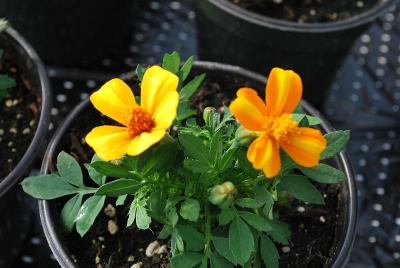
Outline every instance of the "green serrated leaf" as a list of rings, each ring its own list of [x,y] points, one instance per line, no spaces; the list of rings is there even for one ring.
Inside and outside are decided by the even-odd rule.
[[[137,201],[133,200],[130,206],[130,208],[128,212],[127,228],[128,227],[130,227],[134,222],[136,218],[136,214],[137,208],[136,202]]]
[[[84,165],[88,172],[89,176],[96,184],[100,186],[104,184],[106,180],[106,176],[98,172],[89,164],[84,164]]]
[[[235,210],[231,208],[226,208],[228,209],[223,209],[219,215],[219,225],[225,225],[229,223],[235,218],[237,214],[236,215],[236,210]]]
[[[321,163],[318,166],[310,168],[300,167],[299,168],[302,172],[302,173],[315,181],[322,183],[338,183],[346,180],[346,176],[342,171],[328,165]]]
[[[57,163],[56,165],[59,173],[61,177],[71,184],[72,184],[78,187],[84,187],[83,181],[83,177],[81,169],[78,162],[70,155],[63,151],[62,151],[58,154],[57,159]]]
[[[260,216],[250,212],[244,211],[240,211],[239,214],[242,219],[248,223],[246,224],[248,224],[257,230],[261,232],[267,232],[272,230],[272,227],[264,217]]]
[[[132,177],[131,173],[130,173],[128,168],[118,165],[113,164],[109,162],[101,161],[96,161],[90,164],[97,172],[109,177],[122,178],[127,178]]]
[[[181,61],[180,56],[177,52],[176,53],[175,51],[170,54],[169,53],[165,53],[163,58],[162,67],[167,70],[175,74],[177,74],[179,70],[180,62]]]
[[[76,228],[81,237],[83,237],[91,227],[104,205],[105,200],[105,196],[92,196],[87,199],[83,204],[80,209],[76,218]]]
[[[267,233],[276,241],[282,244],[283,245],[288,245],[291,234],[291,232],[288,225],[285,223],[281,221],[275,219],[273,220],[269,220],[269,224],[270,224],[272,228],[273,229]]]
[[[96,195],[102,196],[103,195],[114,197],[118,197],[122,195],[129,194],[133,194],[139,189],[143,186],[143,183],[132,179],[118,179],[111,182],[105,184],[98,188]]]
[[[184,82],[188,76],[191,70],[193,63],[194,56],[190,56],[183,65],[180,70],[180,78],[181,76],[180,82]]]
[[[190,221],[194,221],[194,222],[198,220],[200,211],[200,205],[198,201],[196,199],[188,198],[181,204],[180,214],[182,217],[183,218]]]
[[[177,225],[176,227],[177,229],[179,234],[182,238],[186,244],[186,250],[191,251],[199,251],[203,249],[204,249],[205,243],[205,236],[193,227],[188,225]]]
[[[209,147],[210,162],[215,166],[218,159],[219,158],[220,158],[222,154],[223,148],[222,132],[221,131],[217,131],[219,132],[214,133],[211,139],[211,141]]]
[[[195,173],[199,173],[202,174],[210,171],[210,168],[208,164],[198,161],[200,160],[190,159],[185,159],[184,162],[184,166],[186,169],[191,171]]]
[[[180,92],[179,97],[180,101],[188,101],[190,98],[196,91],[205,78],[205,74],[201,74],[201,75],[196,76],[190,81],[185,85],[182,88]]]
[[[180,254],[179,254],[172,257],[171,262],[173,268],[191,268],[196,266],[201,263],[202,259],[203,259],[203,255],[198,253],[192,252],[185,252]]]
[[[317,204],[325,204],[324,199],[319,191],[315,187],[313,184],[311,184],[307,177],[299,175],[287,175],[289,176],[284,176],[280,178],[280,183],[284,188],[288,192],[293,196],[298,199],[307,202]]]
[[[305,118],[307,119],[309,127],[310,126],[317,125],[321,124],[321,119],[317,117],[312,116],[303,114],[301,114],[295,113],[291,115],[291,116],[293,120],[299,123]]]
[[[136,224],[139,229],[145,230],[149,228],[151,222],[151,218],[148,216],[146,208],[142,206],[138,206],[136,210]]]
[[[232,253],[238,264],[244,265],[249,259],[254,249],[254,240],[253,235],[250,229],[246,223],[238,217],[230,224],[229,233],[229,248]]]
[[[278,268],[279,266],[279,254],[274,243],[265,235],[261,235],[260,244],[260,253],[266,267],[269,268]]]
[[[232,263],[236,265],[237,263],[237,262],[232,252],[229,248],[229,240],[228,238],[213,236],[212,238],[213,244],[217,252],[222,256],[228,260]]]
[[[324,136],[326,139],[328,143],[327,147],[321,155],[321,160],[329,158],[334,156],[343,150],[346,146],[350,138],[350,130],[347,130],[343,131],[337,131],[331,132],[327,134]]]
[[[55,174],[51,174],[45,175],[32,176],[24,179],[21,183],[23,190],[28,194],[38,199],[42,199],[47,200],[55,199],[64,196],[74,194],[79,192],[79,189],[70,184],[57,175]]]
[[[179,140],[182,145],[184,148],[186,153],[190,155],[192,157],[203,163],[209,165],[207,166],[211,166],[210,160],[208,156],[208,151],[207,147],[203,144],[203,140],[202,139],[191,134],[185,133],[180,133],[179,136]]]
[[[223,172],[227,170],[228,168],[232,166],[232,165],[236,159],[236,156],[237,148],[232,148],[228,150],[222,155],[222,156],[220,161],[218,167],[219,172]]]
[[[262,204],[258,203],[255,199],[249,198],[239,198],[241,199],[236,199],[235,202],[236,205],[246,208],[258,208],[262,206]]]
[[[271,193],[264,187],[258,185],[253,188],[254,196],[255,200],[261,205],[263,205],[267,203],[271,203],[273,202],[273,198]]]
[[[81,194],[76,194],[76,195],[66,202],[61,212],[61,223],[64,229],[65,230],[69,233],[71,232],[74,226],[76,217],[77,217],[79,211],[82,204],[82,199],[83,195]]]
[[[118,197],[116,201],[116,206],[120,206],[125,204],[126,199],[128,195],[122,195]]]

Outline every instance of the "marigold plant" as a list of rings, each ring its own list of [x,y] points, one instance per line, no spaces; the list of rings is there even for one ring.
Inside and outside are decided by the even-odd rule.
[[[149,229],[152,222],[159,222],[163,227],[159,234],[159,239],[168,239],[172,266],[178,268],[199,267],[212,267],[255,266],[278,267],[279,256],[276,244],[287,245],[291,234],[288,224],[279,219],[278,207],[294,198],[304,202],[324,204],[324,198],[316,188],[315,183],[338,183],[346,179],[344,173],[320,161],[333,157],[344,148],[349,138],[349,131],[337,131],[323,135],[315,126],[321,123],[320,119],[304,113],[299,103],[302,95],[302,81],[295,72],[275,68],[271,71],[265,91],[265,102],[260,98],[256,90],[249,88],[242,88],[237,91],[237,98],[220,113],[212,107],[205,108],[202,117],[190,109],[189,101],[205,77],[202,73],[186,84],[193,62],[191,57],[180,67],[180,56],[176,52],[165,55],[162,66],[153,66],[146,69],[138,65],[137,74],[141,84],[140,99],[135,97],[129,87],[121,79],[114,79],[106,83],[89,98],[96,109],[121,125],[95,127],[84,139],[95,151],[92,161],[81,166],[71,155],[61,151],[57,159],[57,173],[28,177],[21,183],[25,192],[37,198],[49,200],[71,195],[61,211],[61,222],[65,229],[71,233],[75,225],[78,233],[83,237],[93,224],[104,205],[106,197],[117,197],[116,205],[128,205],[127,226],[135,226],[140,229]],[[81,167],[87,168],[90,179],[83,178]]]

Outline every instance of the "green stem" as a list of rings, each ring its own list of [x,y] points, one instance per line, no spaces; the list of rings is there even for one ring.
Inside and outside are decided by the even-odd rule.
[[[204,253],[207,259],[209,257],[211,244],[211,217],[209,205],[207,198],[205,198],[205,203],[204,207],[205,211],[205,236],[206,242],[205,249]]]

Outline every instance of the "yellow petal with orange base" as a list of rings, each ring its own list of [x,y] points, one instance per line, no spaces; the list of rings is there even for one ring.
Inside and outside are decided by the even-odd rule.
[[[292,113],[300,101],[303,91],[301,78],[298,74],[291,70],[285,70],[278,68],[273,68],[270,73],[267,83],[266,90],[266,101],[267,111],[269,115],[275,116],[279,116],[286,113]]]
[[[279,146],[277,142],[273,139],[267,136],[268,135],[263,135],[258,138],[252,142],[247,152],[247,156],[248,160],[252,163],[254,168],[258,170],[262,170],[267,178],[271,178],[277,175],[281,168],[281,164],[279,150]]]
[[[266,109],[264,103],[255,90],[248,88],[241,88],[237,93],[237,98],[230,104],[229,108],[232,113],[237,120],[248,130],[253,131],[258,131],[262,130],[263,123],[263,119],[266,114]]]
[[[154,129],[150,132],[144,132],[137,136],[132,139],[127,149],[127,154],[132,156],[136,156],[142,153],[148,149],[153,145],[161,140],[166,134],[166,130],[157,130]]]
[[[141,85],[141,107],[150,114],[153,115],[158,106],[160,106],[162,101],[165,96],[171,92],[176,92],[178,87],[179,79],[176,75],[158,66],[151,66],[144,74],[143,79]]]
[[[91,93],[90,100],[95,108],[103,114],[125,126],[128,124],[128,121],[133,109],[137,106],[134,96],[133,92],[127,84],[120,79],[115,78],[107,82],[98,90],[92,94]]]
[[[106,161],[118,159],[122,157],[126,154],[128,147],[131,144],[132,138],[128,131],[127,127],[111,126],[106,125],[93,128],[87,135],[85,138],[86,143],[94,149],[99,158]]]
[[[286,141],[280,143],[281,146],[286,153],[297,163],[302,166],[307,167],[313,167],[318,165],[320,158],[321,153],[324,151],[327,145],[327,141],[319,130],[311,128],[298,128],[298,131],[294,134],[288,136]]]

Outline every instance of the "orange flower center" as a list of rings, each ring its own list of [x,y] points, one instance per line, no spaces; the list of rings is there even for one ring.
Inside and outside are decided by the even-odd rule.
[[[298,126],[297,122],[292,119],[290,114],[284,114],[279,117],[267,117],[264,123],[263,128],[267,133],[268,134],[274,138],[275,140],[280,141],[286,140],[287,136],[297,131]]]
[[[144,132],[150,132],[154,126],[154,122],[149,114],[141,108],[139,107],[138,107],[133,110],[127,126],[130,133],[133,137],[134,137]]]

